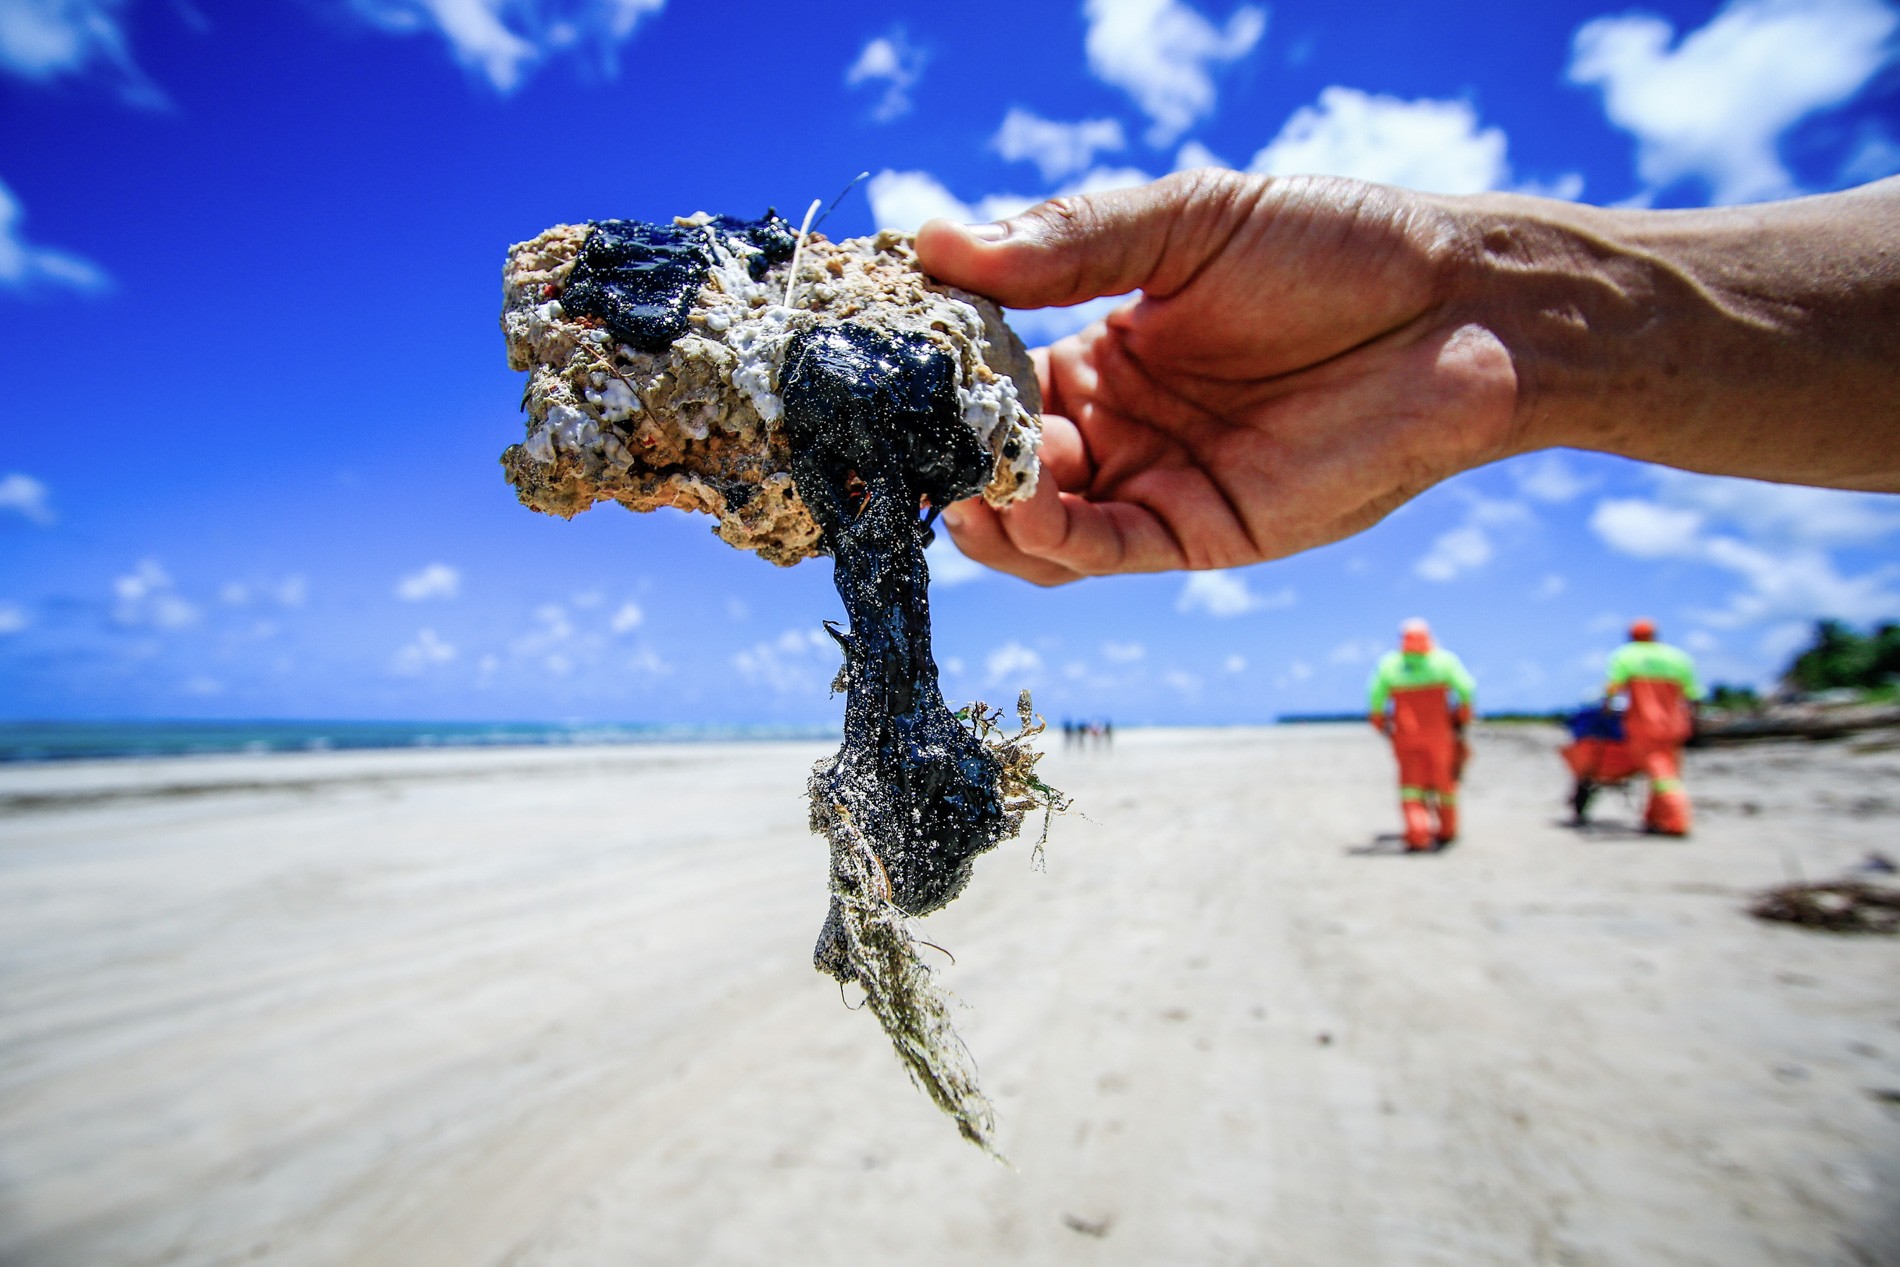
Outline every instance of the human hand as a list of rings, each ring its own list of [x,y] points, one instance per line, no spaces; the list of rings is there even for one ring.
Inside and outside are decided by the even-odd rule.
[[[916,235],[920,264],[938,278],[1019,309],[1063,305],[1140,289],[1142,296],[1091,327],[1034,354],[1044,394],[1042,480],[1035,496],[1000,512],[975,499],[950,508],[943,517],[966,556],[1044,585],[1107,573],[1231,567],[1283,556],[1361,531],[1433,483],[1511,452],[1519,386],[1511,356],[1499,338],[1474,318],[1465,269],[1476,234],[1445,200],[1337,178],[1273,179],[1208,170],[1177,174],[1143,188],[1055,199],[996,227],[931,221]]]

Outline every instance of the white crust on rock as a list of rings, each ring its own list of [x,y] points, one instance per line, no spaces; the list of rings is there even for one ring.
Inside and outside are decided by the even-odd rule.
[[[821,553],[820,531],[791,484],[789,448],[779,430],[778,376],[788,341],[800,330],[845,319],[877,329],[923,335],[956,358],[963,419],[995,457],[984,499],[999,507],[1033,493],[1037,482],[1040,398],[1032,362],[993,302],[932,280],[918,270],[909,236],[890,232],[834,243],[814,233],[804,245],[790,308],[785,305],[789,261],[752,280],[741,248],[715,236],[716,262],[690,316],[690,330],[662,352],[646,353],[618,343],[594,318],[569,318],[558,300],[590,226],[563,224],[511,249],[505,266],[503,324],[511,368],[530,372],[523,406],[528,415],[528,437],[505,451],[502,464],[520,499],[533,509],[568,517],[608,499],[640,512],[669,506],[713,514],[720,538],[783,566]],[[707,223],[702,213],[675,222],[683,226]]]

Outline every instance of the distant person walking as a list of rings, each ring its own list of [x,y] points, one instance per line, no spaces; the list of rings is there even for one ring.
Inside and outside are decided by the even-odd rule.
[[[1423,619],[1410,619],[1401,628],[1401,648],[1380,658],[1368,685],[1370,723],[1391,740],[1398,765],[1405,845],[1409,851],[1423,851],[1451,843],[1458,835],[1458,784],[1467,751],[1462,734],[1473,713],[1476,682],[1456,655],[1433,644],[1429,628]]]
[[[1657,641],[1654,622],[1638,618],[1629,629],[1630,641],[1614,651],[1609,661],[1605,695],[1610,698],[1625,692],[1629,701],[1624,720],[1625,739],[1632,759],[1650,780],[1650,794],[1645,814],[1645,830],[1655,834],[1686,837],[1691,827],[1691,806],[1680,773],[1680,749],[1693,732],[1694,704],[1704,695],[1691,658],[1678,648]]]

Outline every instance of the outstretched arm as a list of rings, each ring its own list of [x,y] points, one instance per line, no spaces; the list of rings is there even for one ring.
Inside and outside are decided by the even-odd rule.
[[[1178,174],[1140,189],[1056,199],[998,226],[926,225],[917,237],[921,263],[936,276],[1018,308],[1063,305],[1139,290],[1140,296],[1105,320],[1036,354],[1045,397],[1044,484],[1035,497],[1002,513],[968,502],[945,514],[958,545],[974,558],[1045,584],[1101,573],[1233,566],[1282,556],[1360,531],[1433,483],[1497,459],[1555,445],[1594,449],[1704,472],[1900,492],[1900,179],[1797,202],[1690,212],[1617,211],[1509,195],[1446,198],[1331,178],[1273,179],[1212,170]]]

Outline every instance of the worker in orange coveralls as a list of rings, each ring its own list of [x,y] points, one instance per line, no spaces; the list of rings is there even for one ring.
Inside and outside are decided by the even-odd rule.
[[[1606,697],[1627,693],[1629,701],[1624,720],[1626,742],[1632,761],[1650,779],[1650,794],[1645,815],[1645,830],[1655,834],[1684,837],[1691,829],[1691,806],[1680,775],[1680,748],[1693,732],[1693,702],[1704,695],[1690,657],[1679,649],[1657,641],[1654,622],[1640,618],[1631,625],[1629,642],[1615,651],[1609,661]]]
[[[1455,654],[1435,647],[1425,621],[1412,618],[1401,627],[1401,648],[1380,658],[1369,683],[1369,712],[1372,725],[1391,739],[1398,764],[1405,844],[1409,851],[1424,851],[1451,843],[1458,836],[1458,782],[1467,752],[1462,733],[1471,718],[1475,700],[1475,681]]]

